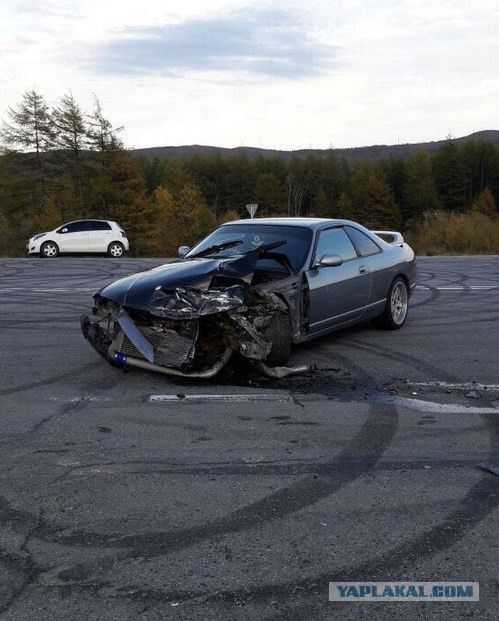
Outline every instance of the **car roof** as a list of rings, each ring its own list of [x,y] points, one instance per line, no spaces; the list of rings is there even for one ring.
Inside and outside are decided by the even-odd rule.
[[[115,225],[119,226],[116,221],[102,219],[100,218],[92,218],[88,217],[90,218],[84,218],[68,221],[61,225],[57,226],[55,230],[62,227],[66,226],[70,224],[81,222],[105,222],[111,225]]]
[[[358,224],[349,220],[306,217],[275,217],[273,218],[249,218],[232,221],[224,223],[222,226],[233,224],[244,225],[258,224],[267,225],[274,225],[291,226],[304,227],[312,229],[318,229],[328,225],[340,225],[347,224],[360,226]]]

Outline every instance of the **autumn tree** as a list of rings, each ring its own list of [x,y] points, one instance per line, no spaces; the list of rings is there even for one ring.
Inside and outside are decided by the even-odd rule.
[[[352,201],[348,195],[345,191],[343,191],[333,205],[332,216],[330,216],[334,218],[347,219],[351,220],[353,212],[353,205]]]
[[[412,220],[421,218],[425,212],[438,210],[440,206],[439,200],[432,173],[431,162],[429,155],[426,149],[418,149],[409,159],[406,164],[405,171],[404,187],[402,201],[402,216],[404,221]]]
[[[479,213],[494,221],[499,219],[499,213],[496,204],[495,199],[490,189],[491,188],[486,187],[480,194],[478,198],[474,202],[472,206],[472,212]]]
[[[354,170],[352,180],[352,189],[351,193],[352,203],[352,213],[351,218],[370,228],[377,228],[398,227],[400,223],[400,217],[391,195],[389,187],[373,165],[367,162],[361,162]]]
[[[109,120],[104,117],[103,111],[98,97],[94,94],[94,107],[92,113],[87,115],[87,137],[88,145],[91,150],[103,153],[110,151],[121,151],[125,148],[119,136],[125,127],[121,126],[115,128]]]
[[[140,167],[145,181],[147,194],[152,197],[154,191],[160,187],[165,187],[167,183],[167,173],[168,163],[166,159],[157,156],[152,158],[145,157],[141,157],[139,161]]]
[[[155,190],[149,201],[151,206],[155,224],[154,229],[155,242],[151,248],[165,256],[176,256],[178,247],[182,245],[192,246],[212,230],[215,226],[215,219],[213,213],[206,205],[197,187],[188,183],[174,194],[168,188],[160,187]]]
[[[224,209],[237,209],[249,203],[255,202],[255,196],[254,192],[256,177],[255,163],[242,151],[227,161],[226,177],[224,182],[227,201]]]
[[[465,182],[462,165],[457,146],[453,140],[449,138],[444,143],[433,156],[432,169],[436,187],[442,208],[447,211],[464,211],[466,204]]]
[[[286,207],[286,195],[284,187],[282,187],[274,174],[269,172],[258,175],[255,186],[254,194],[259,205],[259,216],[266,216],[284,215]]]

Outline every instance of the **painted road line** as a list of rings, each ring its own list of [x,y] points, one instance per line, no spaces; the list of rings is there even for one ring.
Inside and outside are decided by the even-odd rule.
[[[417,285],[416,289],[421,290],[426,290],[449,291],[482,291],[499,289],[499,285],[475,285],[443,286],[437,286]]]
[[[90,288],[47,288],[39,288],[17,287],[1,288],[0,293],[14,293],[18,292],[39,293],[72,293],[79,292],[90,293],[94,292],[98,289],[99,285],[94,286],[96,287]]]
[[[417,410],[418,412],[442,414],[499,414],[499,408],[495,407],[474,407],[465,405],[451,404],[446,404],[402,397],[387,397],[383,399],[375,399],[375,401],[390,404],[407,409]]]
[[[471,390],[479,390],[486,391],[484,390],[499,391],[499,384],[487,384],[471,382],[460,383],[444,382],[440,382],[436,381],[432,382],[415,382],[409,381],[408,385],[414,387],[446,389]]]
[[[193,394],[189,395],[179,394],[164,394],[150,395],[148,399],[149,403],[196,402],[229,402],[236,403],[256,401],[290,402],[294,402],[294,398],[288,393],[282,394],[269,393],[271,394]]]

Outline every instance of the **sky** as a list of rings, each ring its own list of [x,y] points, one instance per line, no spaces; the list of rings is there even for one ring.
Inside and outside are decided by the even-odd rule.
[[[106,117],[115,126],[125,126],[121,137],[128,148],[200,144],[231,148],[241,146],[285,150],[342,148],[386,144],[418,143],[468,135],[476,131],[499,128],[499,0],[164,0],[0,0],[0,120],[8,121],[8,109],[17,107],[26,91],[36,90],[50,106],[57,106],[61,98],[70,92],[85,111],[91,112],[96,95]]]

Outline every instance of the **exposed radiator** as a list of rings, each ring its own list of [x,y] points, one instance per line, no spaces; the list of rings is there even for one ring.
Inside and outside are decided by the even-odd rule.
[[[160,331],[144,326],[140,326],[136,326],[153,347],[154,353],[154,364],[170,367],[178,368],[182,365],[191,361],[194,353],[195,345],[195,339],[180,336],[176,331],[168,329],[164,329]],[[125,355],[141,359],[145,359],[125,333],[123,343],[120,351]]]

